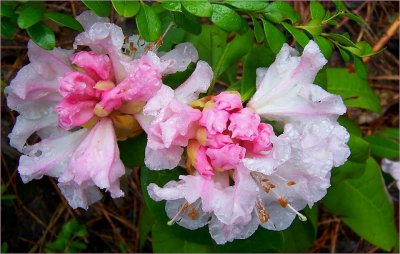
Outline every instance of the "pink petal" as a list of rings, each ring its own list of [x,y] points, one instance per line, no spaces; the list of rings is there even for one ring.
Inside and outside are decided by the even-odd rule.
[[[217,149],[209,148],[207,149],[206,153],[210,160],[212,165],[214,168],[227,170],[236,168],[240,162],[244,157],[246,150],[242,147],[237,144],[228,144],[230,145],[226,145],[221,148]]]
[[[258,127],[258,136],[252,141],[243,141],[243,147],[244,147],[249,151],[253,153],[259,153],[263,151],[267,151],[271,149],[272,148],[272,144],[270,138],[271,135],[274,135],[273,129],[271,125],[263,123],[260,123]]]
[[[59,79],[59,92],[62,96],[78,101],[84,99],[88,99],[95,98],[98,93],[94,88],[95,82],[91,77],[83,73],[75,71],[66,73],[62,78]]]
[[[96,104],[96,101],[85,100],[76,102],[66,99],[65,98],[55,109],[58,115],[58,123],[60,127],[66,130],[82,125],[88,121],[94,116],[93,109]]]
[[[179,146],[174,145],[167,148],[153,149],[149,147],[149,145],[146,146],[145,155],[145,163],[148,168],[152,170],[172,169],[178,166],[179,162],[180,162],[183,151],[183,148]]]
[[[20,157],[18,171],[24,183],[31,181],[33,179],[39,179],[46,175],[55,177],[59,177],[64,171],[68,162],[71,158],[72,154],[81,141],[86,137],[87,133],[88,132],[84,129],[74,132],[65,132],[64,135],[56,138],[51,138],[45,139],[38,143],[30,147],[29,153]]]
[[[219,110],[214,108],[212,109],[204,109],[202,113],[202,116],[199,122],[199,124],[207,128],[207,130],[210,134],[214,134],[221,133],[227,128],[227,124],[229,116],[229,113],[223,110]]]
[[[102,118],[95,126],[81,143],[73,154],[67,168],[62,176],[60,178],[58,182],[68,184],[73,181],[80,186],[88,186],[95,185],[100,188],[104,188],[111,193],[112,198],[120,197],[124,195],[119,186],[119,179],[125,172],[125,168],[119,157],[119,151],[111,119],[106,118]]]
[[[81,51],[71,56],[72,63],[84,69],[87,74],[92,77],[95,81],[104,80],[113,80],[113,71],[111,61],[107,55],[103,55],[98,53],[94,51]]]
[[[211,148],[220,148],[224,146],[229,144],[233,144],[233,142],[230,136],[229,135],[221,134],[216,134],[214,135],[207,133],[207,136],[206,145]]]
[[[175,98],[181,102],[189,105],[192,101],[197,100],[200,93],[206,92],[211,83],[213,77],[213,73],[211,67],[206,62],[202,61],[198,61],[196,68],[189,78],[181,85],[175,89]]]
[[[209,161],[208,160],[206,152],[206,147],[202,146],[200,146],[196,154],[195,164],[194,166],[199,173],[204,176],[210,176],[214,175],[213,169],[211,166]]]
[[[233,111],[237,111],[242,109],[243,108],[241,98],[239,94],[227,92],[223,92],[218,95],[214,97],[215,107],[220,110]]]
[[[260,123],[260,117],[249,108],[244,108],[238,112],[233,114],[229,117],[230,123],[228,128],[232,133],[232,137],[242,140],[248,140],[253,141],[258,135],[258,127]]]

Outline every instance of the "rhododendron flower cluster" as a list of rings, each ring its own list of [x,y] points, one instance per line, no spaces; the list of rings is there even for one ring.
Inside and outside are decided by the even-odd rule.
[[[331,94],[312,83],[317,72],[327,63],[317,46],[312,40],[305,48],[302,56],[297,56],[297,51],[285,44],[270,67],[257,69],[257,91],[244,108],[239,93],[223,92],[215,96],[208,96],[198,99],[199,92],[205,92],[211,81],[211,71],[204,71],[202,77],[191,77],[197,81],[191,83],[190,87],[184,84],[174,90],[163,86],[136,117],[148,135],[145,163],[151,170],[172,169],[179,165],[186,167],[189,175],[181,175],[178,181],[171,181],[161,188],[153,183],[148,186],[150,197],[157,201],[166,200],[166,212],[171,219],[170,224],[175,222],[184,227],[194,229],[208,225],[210,234],[219,245],[235,239],[244,239],[253,234],[259,226],[272,230],[283,230],[289,226],[297,215],[302,221],[307,218],[299,212],[307,205],[311,206],[325,195],[330,183],[330,172],[332,168],[342,165],[348,157],[350,152],[346,144],[349,138],[347,131],[337,123],[338,116],[344,113],[346,109],[340,97]],[[283,126],[283,134],[276,135],[277,131],[269,124],[262,121],[276,121],[276,126]]]
[[[183,71],[192,62],[197,61],[198,56],[192,45],[188,43],[180,44],[173,50],[160,57],[147,45],[136,45],[136,53],[131,57],[122,53],[125,38],[120,27],[108,22],[107,18],[100,18],[88,11],[76,18],[86,30],[76,37],[74,45],[75,50],[80,46],[89,46],[90,50],[77,51],[65,50],[58,48],[51,51],[43,50],[30,41],[28,45],[28,55],[31,63],[22,68],[6,90],[8,106],[20,113],[10,136],[10,144],[23,153],[20,159],[18,170],[24,183],[47,176],[58,177],[58,185],[71,206],[85,208],[102,197],[99,189],[105,189],[114,198],[125,195],[120,188],[119,178],[125,174],[125,167],[120,159],[117,141],[136,136],[141,132],[141,128],[134,116],[162,86],[162,76],[179,71]],[[42,140],[34,145],[25,145],[28,138],[36,132]]]

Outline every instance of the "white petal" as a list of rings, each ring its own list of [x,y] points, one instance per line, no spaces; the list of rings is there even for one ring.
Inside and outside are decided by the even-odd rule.
[[[200,198],[183,211],[179,213],[179,214],[175,221],[177,224],[188,229],[193,230],[200,228],[206,225],[211,217],[210,214],[203,212],[201,208],[201,203]],[[184,199],[178,199],[180,200],[167,201],[166,203],[165,210],[169,218],[172,219],[179,211],[186,200]]]
[[[297,52],[292,48],[285,44],[282,48],[275,61],[268,69],[259,85],[256,92],[250,101],[248,106],[252,108],[263,117],[272,120],[286,121],[285,122],[318,116],[331,116],[335,119],[340,115],[347,111],[340,96],[333,95],[325,91],[312,83],[316,75],[326,62],[326,61],[315,42],[311,41],[305,48],[301,57],[297,57]]]
[[[90,11],[85,11],[75,18],[77,19],[76,20],[83,26],[84,30],[88,30],[92,25],[98,22],[105,23],[109,22],[109,20],[107,17],[103,17],[97,16],[94,12]]]
[[[178,44],[174,49],[168,52],[161,57],[161,61],[168,62],[168,67],[163,71],[163,75],[164,75],[172,73],[184,71],[191,62],[195,63],[198,59],[198,54],[192,43],[188,42]]]
[[[182,154],[184,149],[183,148],[179,146],[173,145],[168,148],[162,149],[154,149],[150,148],[147,144],[145,152],[145,163],[148,168],[153,170],[172,169],[176,167],[181,159]]]
[[[54,139],[45,139],[38,143],[30,147],[30,153],[26,155],[22,155],[20,159],[18,170],[23,182],[28,182],[34,179],[39,179],[46,175],[55,177],[59,177],[64,171],[75,149],[87,134],[87,130],[83,129],[75,132],[65,132],[65,135]]]
[[[168,86],[164,85],[162,85],[160,89],[157,92],[147,103],[143,109],[143,113],[144,115],[148,115],[155,116],[160,114],[162,110],[166,108],[171,101],[173,100],[174,96],[174,90]]]
[[[59,183],[58,186],[60,189],[62,193],[67,200],[68,204],[74,209],[80,207],[84,209],[88,209],[88,206],[98,201],[102,198],[102,195],[97,186],[89,186],[85,188],[82,187],[75,183],[71,182],[69,183]]]
[[[394,161],[387,159],[383,159],[382,162],[382,170],[387,173],[391,175],[395,180],[397,183],[397,188],[400,189],[400,162],[398,161]]]
[[[196,68],[189,78],[181,85],[175,90],[175,98],[181,102],[189,105],[192,101],[197,100],[200,93],[206,92],[211,82],[213,77],[213,73],[211,67],[206,62],[202,61],[198,61]]]

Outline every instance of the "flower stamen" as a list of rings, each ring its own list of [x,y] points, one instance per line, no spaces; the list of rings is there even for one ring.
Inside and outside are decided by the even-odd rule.
[[[179,215],[189,207],[189,203],[186,201],[181,207],[176,214],[171,220],[167,222],[167,225],[172,226],[175,222]]]

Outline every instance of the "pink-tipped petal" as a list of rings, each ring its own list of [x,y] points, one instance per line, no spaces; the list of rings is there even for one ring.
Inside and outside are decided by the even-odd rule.
[[[64,97],[69,98],[73,100],[78,101],[85,99],[95,98],[98,92],[94,89],[95,81],[91,77],[85,74],[75,71],[66,73],[62,78],[59,79],[59,93]]]
[[[241,98],[239,94],[227,92],[223,92],[218,95],[214,97],[215,107],[216,109],[230,111],[237,111],[242,109],[243,108]]]
[[[258,135],[258,127],[260,123],[260,117],[249,108],[244,108],[238,112],[233,114],[229,117],[230,123],[228,130],[232,131],[232,137],[242,140],[248,140],[253,141]]]
[[[58,115],[58,123],[60,127],[66,130],[82,125],[88,121],[94,116],[93,109],[96,104],[96,101],[91,101],[89,100],[76,102],[65,99],[58,105],[55,109]]]
[[[206,153],[211,163],[214,168],[227,170],[236,168],[244,157],[246,150],[242,147],[237,144],[228,144],[230,145],[226,145],[221,148],[217,149],[209,148],[207,149]]]
[[[94,51],[81,51],[71,56],[72,63],[84,69],[87,74],[97,81],[102,80],[113,80],[113,71],[111,61],[107,55],[101,54]]]

